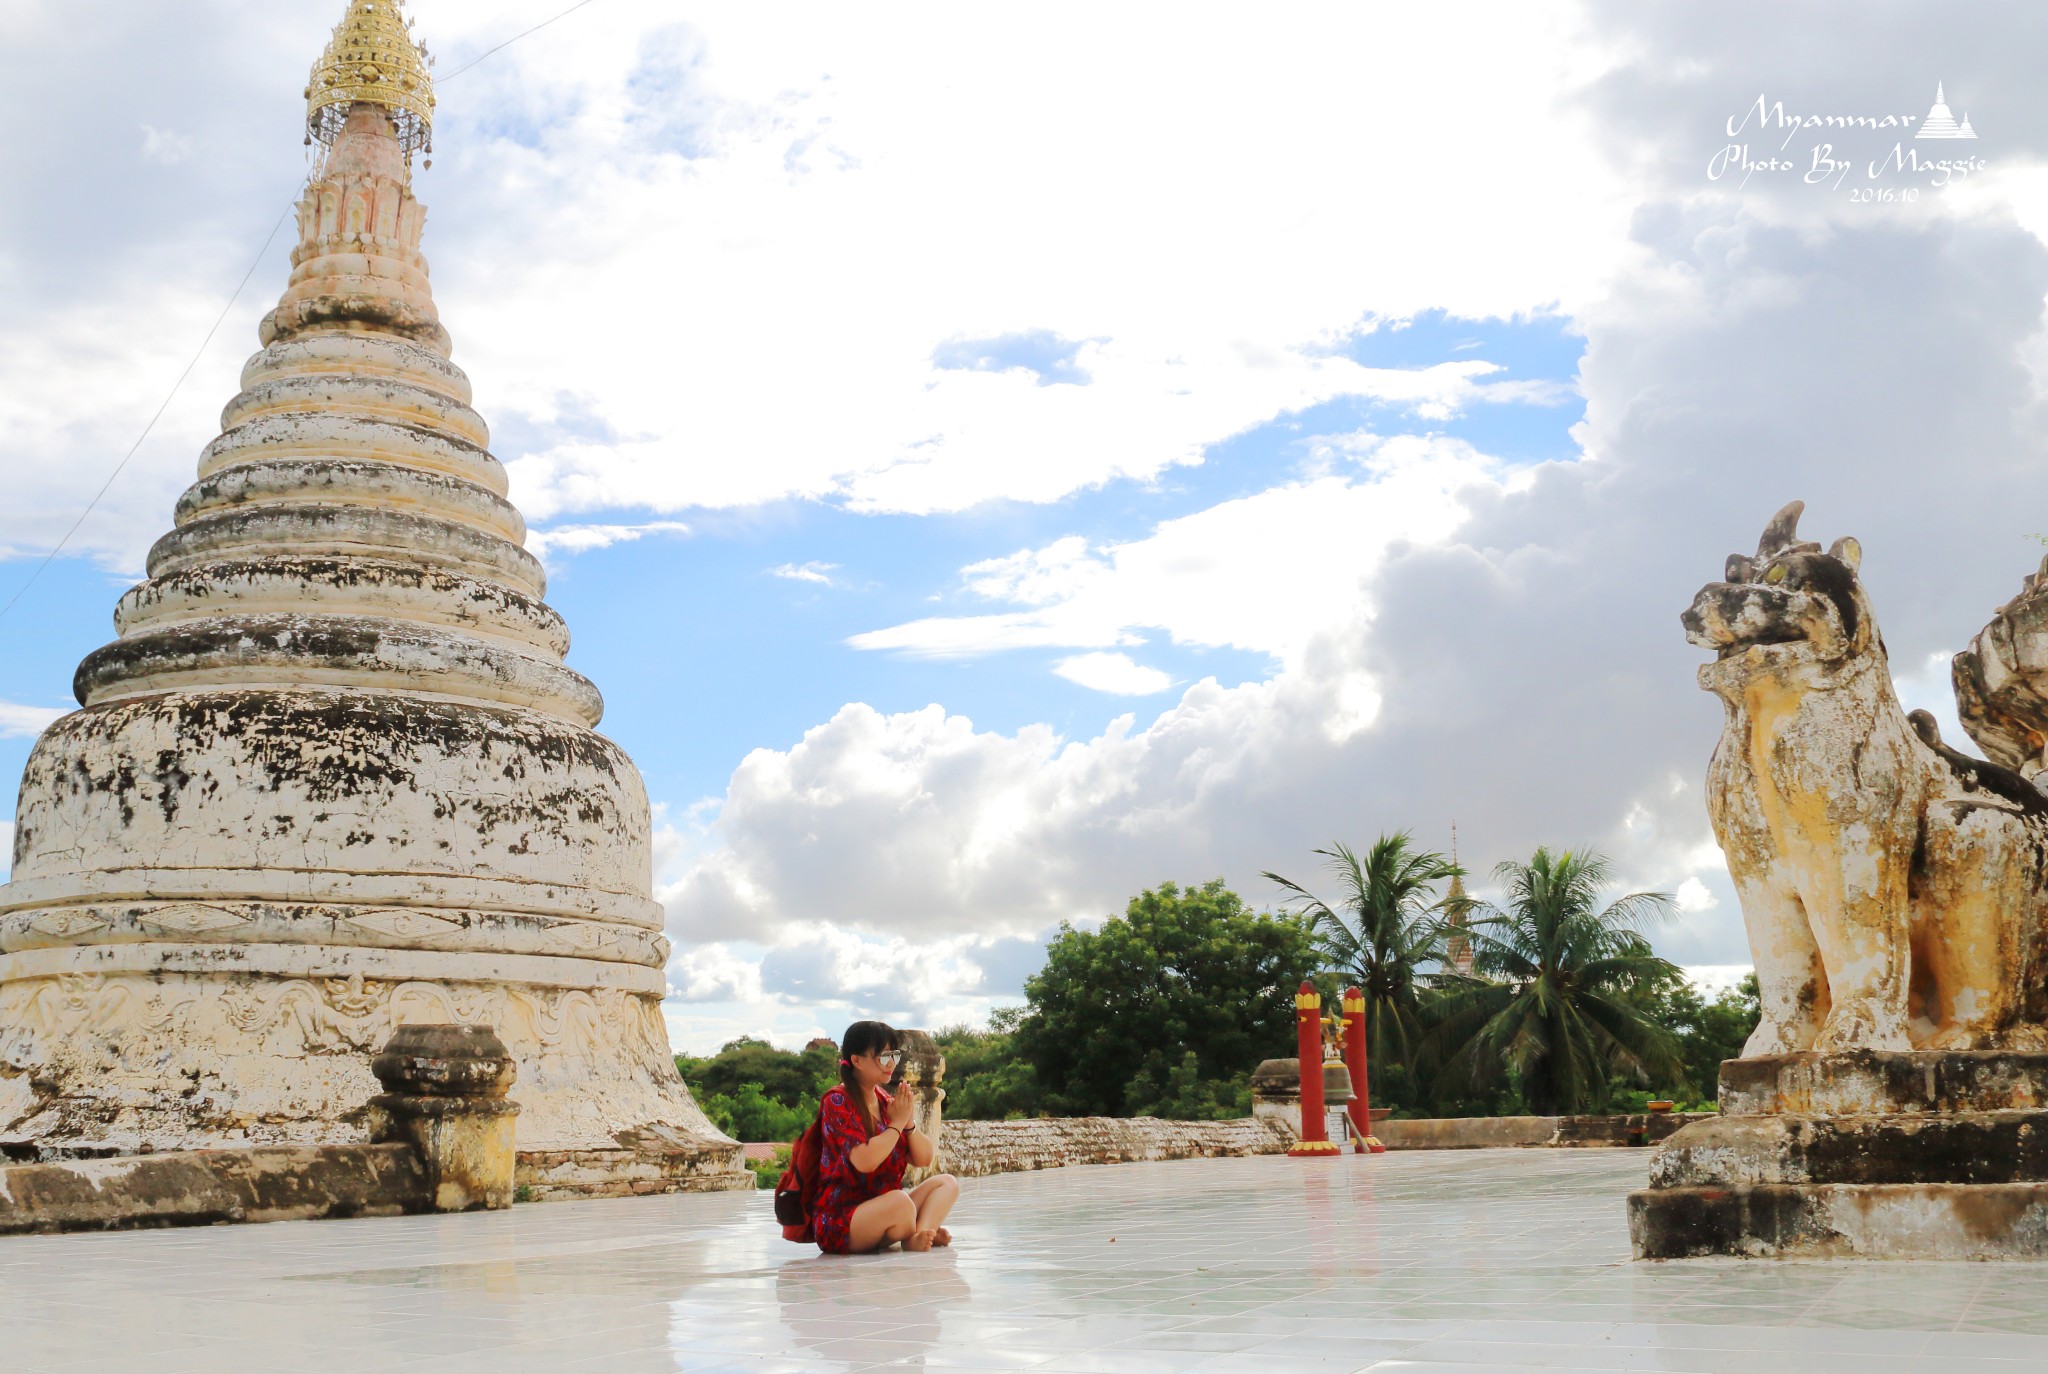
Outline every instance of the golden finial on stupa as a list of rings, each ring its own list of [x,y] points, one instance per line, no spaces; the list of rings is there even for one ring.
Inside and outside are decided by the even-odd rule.
[[[349,0],[348,8],[311,73],[306,90],[308,141],[331,147],[344,126],[350,108],[357,103],[377,104],[389,113],[408,161],[415,151],[432,152],[431,125],[435,100],[430,72],[432,61],[424,46],[414,40],[400,0]]]

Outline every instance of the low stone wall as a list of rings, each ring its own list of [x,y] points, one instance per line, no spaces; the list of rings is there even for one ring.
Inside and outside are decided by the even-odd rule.
[[[1390,1149],[1466,1149],[1518,1147],[1631,1147],[1657,1143],[1691,1122],[1714,1118],[1712,1113],[1651,1113],[1629,1115],[1550,1117],[1487,1117],[1438,1119],[1376,1120],[1373,1133]]]
[[[602,1150],[521,1151],[517,1155],[516,1178],[519,1202],[534,1202],[636,1196],[687,1191],[747,1190],[759,1186],[751,1170],[727,1167],[742,1154],[742,1147],[732,1146],[713,1151],[661,1151],[653,1148]]]
[[[1659,1143],[1694,1121],[1717,1118],[1715,1113],[1689,1113],[1661,1112],[1628,1115],[1564,1117],[1560,1121],[1558,1139],[1551,1143],[1563,1146],[1628,1147]]]
[[[1559,1117],[1499,1117],[1428,1119],[1387,1119],[1374,1123],[1374,1135],[1390,1150],[1415,1149],[1466,1149],[1540,1146],[1552,1144],[1557,1132]]]
[[[16,1165],[0,1170],[0,1234],[120,1229],[433,1212],[436,1192],[418,1151],[405,1143],[328,1147],[274,1147],[186,1152]]]
[[[1044,1118],[1009,1121],[943,1121],[938,1143],[939,1167],[963,1177],[1081,1165],[1245,1156],[1284,1153],[1295,1141],[1294,1133],[1255,1116],[1227,1121],[1191,1122],[1144,1118]]]

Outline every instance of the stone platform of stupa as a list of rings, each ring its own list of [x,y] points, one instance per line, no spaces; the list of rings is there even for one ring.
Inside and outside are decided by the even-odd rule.
[[[434,306],[420,245],[424,213],[411,188],[411,156],[427,147],[434,99],[425,61],[394,0],[353,0],[309,85],[309,129],[322,154],[300,204],[292,275],[166,533],[114,615],[119,638],[85,658],[74,683],[82,709],[54,723],[35,746],[21,785],[11,883],[0,889],[0,1151],[19,1157],[359,1139],[375,1084],[367,1056],[404,1022],[488,1023],[517,1058],[521,1176],[537,1193],[752,1185],[735,1145],[711,1127],[677,1075],[660,1012],[668,947],[651,890],[650,812],[639,774],[620,748],[594,731],[603,707],[596,687],[564,664],[569,632],[542,599],[546,583]]]

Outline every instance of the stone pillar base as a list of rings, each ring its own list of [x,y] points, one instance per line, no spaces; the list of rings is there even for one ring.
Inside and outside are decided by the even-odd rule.
[[[1649,1186],[1627,1200],[1632,1244],[1638,1259],[1704,1256],[1974,1260],[2048,1258],[2048,1055],[1995,1052],[1860,1052],[1837,1055],[1801,1054],[1726,1062],[1721,1071],[1722,1116],[1696,1122],[1671,1136],[1652,1159]]]
[[[408,1143],[421,1159],[434,1211],[449,1212],[510,1207],[514,1199],[515,1120],[520,1108],[504,1096],[516,1076],[516,1066],[495,1032],[487,1026],[422,1024],[401,1027],[373,1061],[373,1071],[387,1091],[371,1100],[369,1110],[373,1143]]]
[[[1288,1149],[1286,1153],[1289,1157],[1307,1159],[1335,1159],[1340,1157],[1343,1152],[1341,1146],[1327,1141],[1299,1141]]]

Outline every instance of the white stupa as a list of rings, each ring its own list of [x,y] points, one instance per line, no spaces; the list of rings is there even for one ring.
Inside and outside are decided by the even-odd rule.
[[[397,0],[352,0],[305,93],[318,162],[300,204],[290,280],[174,518],[114,615],[118,637],[82,662],[73,685],[82,709],[55,722],[35,745],[21,785],[11,883],[0,889],[0,1146],[31,1155],[357,1139],[375,1083],[368,1057],[404,1022],[472,1022],[492,1025],[518,1060],[520,1179],[542,1193],[752,1184],[677,1075],[660,1010],[668,948],[651,888],[651,822],[642,780],[622,749],[594,731],[603,709],[597,688],[562,662],[570,640],[534,557],[431,296],[411,156],[430,147],[433,85]]]
[[[1959,126],[1946,102],[1942,84],[1938,82],[1936,99],[1915,137],[1919,139],[1976,138],[1976,133],[1970,127],[1966,116]]]

